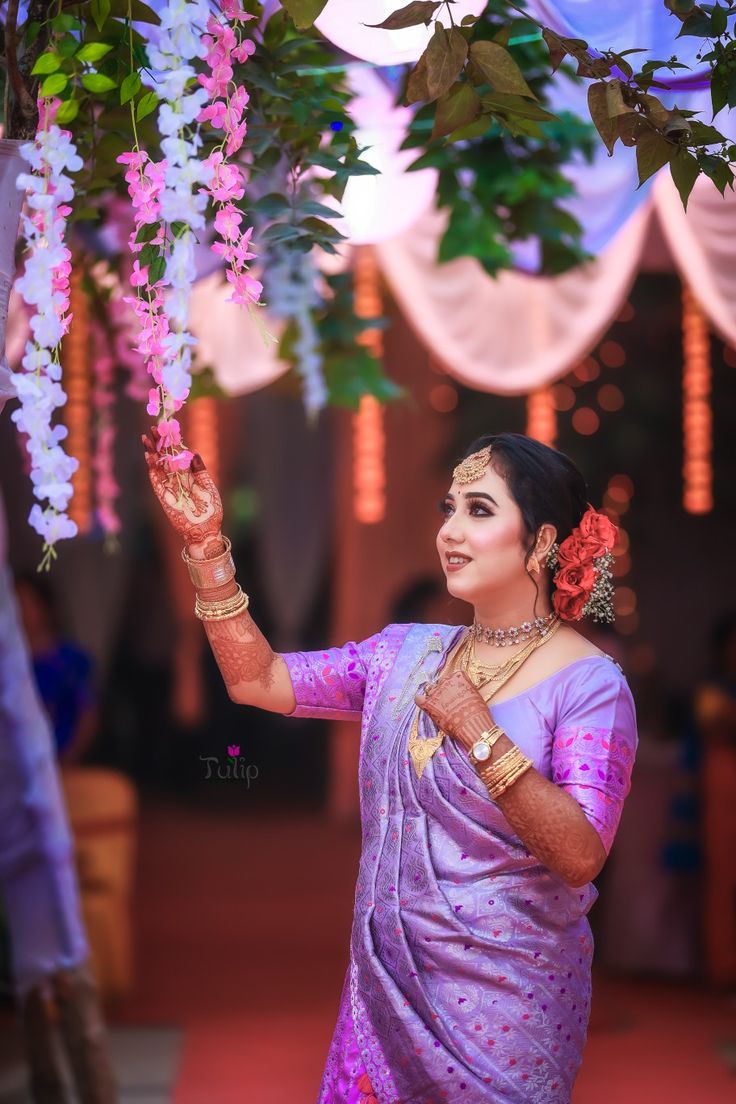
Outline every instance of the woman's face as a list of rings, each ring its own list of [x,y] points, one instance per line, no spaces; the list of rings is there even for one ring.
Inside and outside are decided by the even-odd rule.
[[[520,510],[511,496],[504,479],[489,465],[482,477],[471,483],[460,485],[454,482],[440,506],[444,519],[437,536],[437,546],[449,591],[453,596],[475,604],[485,596],[502,592],[511,585],[517,588],[528,576],[526,566],[526,549],[527,539]]]

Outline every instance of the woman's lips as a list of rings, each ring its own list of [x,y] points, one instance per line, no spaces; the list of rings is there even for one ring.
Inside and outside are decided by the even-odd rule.
[[[446,569],[447,573],[459,571],[473,561],[469,558],[459,556],[456,558],[462,562],[451,562],[450,558],[448,555],[445,562],[446,564]]]

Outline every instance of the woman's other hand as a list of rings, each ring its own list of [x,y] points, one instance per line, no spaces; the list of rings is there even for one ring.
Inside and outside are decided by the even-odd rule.
[[[155,426],[142,438],[150,483],[169,521],[181,536],[191,556],[198,558],[207,558],[217,554],[223,547],[221,532],[223,511],[220,495],[199,454],[193,453],[188,466],[173,470],[167,465],[168,455],[159,451],[160,436]]]
[[[477,738],[478,720],[482,720],[483,727],[487,728],[490,723],[488,707],[478,690],[473,686],[464,671],[458,671],[419,690],[415,697],[415,703],[426,712],[440,729],[457,740],[469,751]]]

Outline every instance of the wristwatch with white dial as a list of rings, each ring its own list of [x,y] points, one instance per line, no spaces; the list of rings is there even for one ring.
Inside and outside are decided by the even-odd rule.
[[[498,740],[504,733],[503,729],[499,725],[494,725],[482,733],[481,735],[471,748],[469,752],[469,757],[474,764],[478,766],[488,762],[491,757],[493,748]]]

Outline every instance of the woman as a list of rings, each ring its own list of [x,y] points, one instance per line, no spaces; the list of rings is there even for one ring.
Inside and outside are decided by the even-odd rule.
[[[469,448],[442,503],[437,546],[449,592],[475,607],[472,627],[392,624],[366,641],[315,653],[275,654],[249,617],[220,528],[222,513],[219,496],[197,455],[182,476],[184,496],[173,481],[158,437],[144,438],[152,486],[186,543],[184,555],[197,591],[196,607],[233,700],[296,716],[350,717],[361,720],[360,796],[363,834],[349,966],[319,1099],[322,1104],[554,1104],[569,1102],[585,1039],[589,1008],[592,941],[586,915],[597,895],[591,881],[604,866],[628,787],[637,734],[631,693],[617,665],[568,624],[586,612],[610,618],[610,563],[616,527],[587,506],[584,479],[567,457],[519,434],[482,437]]]

